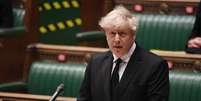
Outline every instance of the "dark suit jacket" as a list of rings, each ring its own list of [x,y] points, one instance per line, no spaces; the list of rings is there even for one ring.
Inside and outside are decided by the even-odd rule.
[[[195,21],[191,34],[188,39],[186,43],[186,47],[185,51],[188,53],[190,53],[201,54],[201,48],[188,48],[188,41],[193,38],[197,37],[201,37],[201,2],[200,2],[197,9]]]
[[[189,38],[190,39],[196,37],[201,37],[201,2],[200,2],[197,9],[195,22],[193,28],[192,33]]]
[[[116,96],[114,101],[168,101],[169,91],[169,86],[168,67],[166,61],[164,60],[160,57],[148,52],[141,48],[137,46],[134,53],[132,55],[126,68],[118,86],[118,90],[115,95]],[[80,90],[80,94],[78,98],[77,97],[77,101],[110,101],[111,98],[110,93],[110,83],[111,73],[112,63],[113,57],[111,51],[94,56],[88,65],[85,73],[85,77],[82,85]]]

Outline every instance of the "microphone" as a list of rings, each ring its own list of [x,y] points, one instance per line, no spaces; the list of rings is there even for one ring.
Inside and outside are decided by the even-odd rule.
[[[55,100],[60,93],[64,90],[64,84],[62,82],[57,88],[53,95],[50,99],[49,101],[55,101]]]

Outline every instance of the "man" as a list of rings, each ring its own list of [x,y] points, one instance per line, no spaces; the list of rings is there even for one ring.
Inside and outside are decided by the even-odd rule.
[[[84,80],[80,90],[80,94],[76,101],[168,101],[169,88],[168,66],[165,60],[160,57],[153,54],[139,47],[135,42],[137,25],[137,21],[135,17],[126,9],[122,6],[117,6],[115,9],[102,18],[99,24],[105,32],[110,51],[93,56],[87,67]]]
[[[200,2],[198,7],[196,15],[196,19],[193,27],[192,33],[189,38],[187,45],[187,49],[186,51],[190,53],[200,53],[201,55],[201,2]]]

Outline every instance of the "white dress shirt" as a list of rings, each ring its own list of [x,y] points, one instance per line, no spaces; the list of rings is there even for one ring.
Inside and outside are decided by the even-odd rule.
[[[119,75],[119,82],[121,79],[123,74],[130,59],[130,58],[134,51],[136,47],[136,46],[135,42],[134,42],[129,51],[127,52],[129,53],[127,53],[123,56],[121,58],[122,61],[120,65],[119,72],[118,71]],[[117,57],[114,53],[113,55],[114,59],[113,60],[113,64],[112,71],[113,72],[114,69],[116,65],[116,62],[115,61],[120,57]],[[111,76],[112,74],[111,72]]]

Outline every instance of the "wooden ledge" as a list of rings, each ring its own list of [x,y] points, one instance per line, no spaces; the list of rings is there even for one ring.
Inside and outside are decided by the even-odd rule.
[[[61,51],[76,52],[91,53],[99,53],[103,52],[108,51],[108,48],[96,48],[92,47],[76,46],[61,45],[57,45],[45,44],[39,43],[37,44],[31,45],[27,48],[36,48],[37,50],[42,52],[43,51],[48,52]]]
[[[197,59],[195,60],[200,59],[201,61],[201,54],[190,54],[183,51],[168,51],[156,50],[152,50],[150,51],[160,56],[173,58],[177,58],[192,59]]]
[[[25,93],[14,93],[4,92],[0,92],[0,100],[3,101],[47,101],[49,100],[51,96],[41,95],[23,94]],[[58,101],[76,101],[76,98],[64,97],[59,97],[55,100]]]

